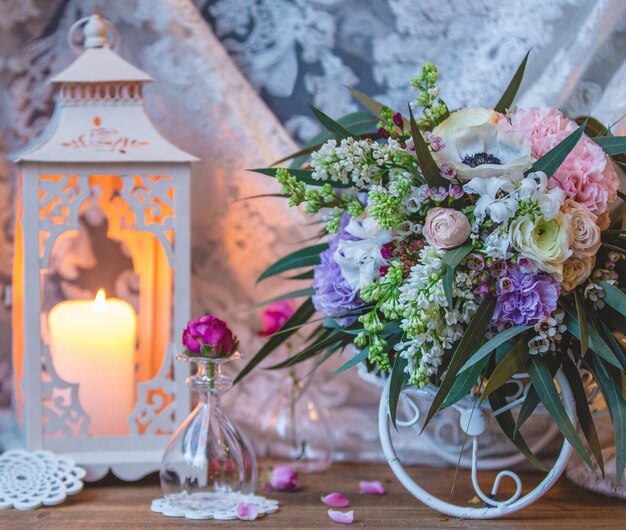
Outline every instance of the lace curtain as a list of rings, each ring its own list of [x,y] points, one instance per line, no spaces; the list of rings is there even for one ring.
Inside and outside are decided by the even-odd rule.
[[[452,108],[467,104],[493,105],[524,54],[533,49],[519,103],[529,105],[559,105],[574,115],[592,113],[624,134],[626,106],[623,91],[626,81],[626,3],[621,0],[424,0],[195,0],[4,0],[0,11],[0,293],[11,281],[11,210],[14,170],[5,155],[31,141],[47,123],[52,106],[51,89],[44,81],[74,59],[66,44],[67,30],[76,19],[97,11],[116,25],[122,37],[120,53],[156,79],[145,95],[148,113],[164,135],[204,161],[193,169],[192,236],[193,313],[217,312],[233,323],[246,353],[253,353],[261,341],[256,335],[260,318],[248,308],[261,299],[288,289],[278,282],[255,288],[254,279],[274,259],[293,250],[307,235],[306,219],[277,199],[236,200],[241,198],[276,191],[271,179],[247,173],[244,168],[266,165],[297,148],[297,142],[312,136],[317,130],[306,105],[311,102],[334,117],[357,109],[343,85],[353,86],[401,109],[414,97],[406,83],[424,60],[436,60],[442,73],[443,96]],[[379,389],[351,372],[336,378],[318,376],[314,386],[324,405],[332,411],[340,458],[379,458],[377,435],[374,429]],[[281,374],[259,371],[237,390],[237,416],[250,423]],[[92,263],[93,251],[88,237],[73,242],[68,262],[57,264],[63,295],[73,297],[75,271]],[[0,307],[0,385],[2,402],[7,405],[10,388],[10,308]],[[116,286],[123,291],[126,283],[123,277]]]

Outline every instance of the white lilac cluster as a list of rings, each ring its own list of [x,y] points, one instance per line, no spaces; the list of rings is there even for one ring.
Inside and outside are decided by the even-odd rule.
[[[456,301],[454,308],[449,308],[443,288],[442,279],[445,272],[445,266],[442,260],[443,252],[432,247],[427,247],[419,252],[419,263],[412,267],[408,277],[399,290],[400,295],[395,308],[401,316],[400,328],[405,332],[406,339],[395,346],[395,350],[408,361],[407,371],[410,375],[409,382],[419,387],[426,385],[440,367],[445,350],[450,350],[463,334],[464,327],[470,320],[477,308],[468,275],[464,273],[457,274],[456,287],[454,293]]]
[[[335,139],[328,140],[320,149],[311,155],[311,165],[313,169],[312,178],[316,180],[340,182],[345,185],[352,183],[358,187],[362,187],[370,182],[376,170],[371,164],[372,143],[368,140],[357,140],[353,138],[341,139],[339,146]]]
[[[352,184],[357,188],[363,188],[372,183],[379,169],[394,162],[395,155],[400,151],[405,152],[396,140],[390,139],[385,143],[374,143],[369,140],[357,140],[353,138],[345,138],[339,143],[334,139],[329,140],[317,151],[311,154],[312,178],[316,180],[340,182],[345,185]]]

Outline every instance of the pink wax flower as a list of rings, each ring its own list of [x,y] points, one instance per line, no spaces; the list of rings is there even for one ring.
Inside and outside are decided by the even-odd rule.
[[[212,315],[203,315],[194,320],[189,322],[183,333],[182,339],[186,355],[216,358],[223,358],[231,355],[238,349],[238,341],[224,321]]]
[[[299,489],[300,485],[298,481],[298,473],[287,466],[276,466],[271,473],[270,484],[273,490],[280,491],[295,491]]]
[[[612,163],[602,148],[585,135],[581,139],[549,180],[550,186],[562,188],[567,197],[585,205],[596,215],[600,215],[607,211],[608,204],[616,200],[619,180]],[[521,132],[530,140],[532,156],[536,159],[540,158],[557,145],[577,128],[579,124],[567,118],[555,108],[550,108],[545,111],[535,108],[520,109],[499,121],[498,126],[501,130],[511,130]]]
[[[294,313],[296,309],[296,303],[292,300],[285,300],[272,303],[263,311],[262,316],[263,324],[264,328],[257,333],[261,336],[268,336],[273,334],[280,330],[281,328],[289,319]]]

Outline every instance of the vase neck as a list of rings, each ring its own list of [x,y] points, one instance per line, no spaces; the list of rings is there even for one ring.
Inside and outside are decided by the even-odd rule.
[[[188,383],[191,389],[202,394],[211,394],[216,395],[224,393],[232,386],[232,379],[222,373],[222,363],[211,362],[204,359],[192,360],[196,368],[196,373],[188,378]]]

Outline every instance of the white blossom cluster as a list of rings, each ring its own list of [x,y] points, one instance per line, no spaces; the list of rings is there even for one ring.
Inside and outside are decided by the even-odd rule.
[[[351,182],[360,188],[370,183],[372,178],[377,170],[377,166],[372,165],[372,143],[367,140],[357,140],[353,138],[342,139],[339,145],[335,139],[328,140],[320,149],[311,155],[311,165],[313,169],[312,178],[316,180],[327,180],[340,182],[345,185]]]
[[[411,268],[409,277],[399,289],[400,295],[398,301],[397,308],[402,318],[400,327],[404,330],[406,340],[397,344],[395,348],[408,362],[407,371],[410,375],[409,382],[419,387],[423,387],[430,382],[430,377],[436,373],[445,351],[451,349],[462,336],[464,328],[463,324],[468,324],[477,308],[471,288],[471,281],[466,273],[457,273],[455,290],[453,294],[457,302],[453,308],[449,308],[444,292],[442,280],[446,268],[442,260],[443,251],[428,247],[420,251],[420,262]]]

